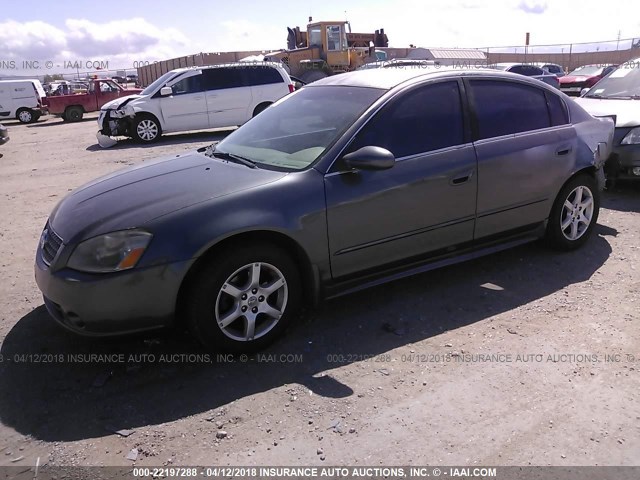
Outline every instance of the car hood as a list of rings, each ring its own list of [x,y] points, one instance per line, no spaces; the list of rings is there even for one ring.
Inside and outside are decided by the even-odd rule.
[[[53,211],[49,219],[51,227],[67,243],[72,243],[104,233],[141,226],[157,217],[200,203],[277,181],[287,173],[256,168],[252,169],[242,165],[210,158],[199,152],[193,152],[123,170],[98,179],[81,187],[62,200]]]
[[[602,99],[582,97],[574,100],[592,116],[607,116],[616,115],[616,127],[632,127],[640,125],[640,101],[631,99],[626,100],[618,99]]]
[[[595,76],[594,75],[584,76],[574,76],[566,75],[564,76],[559,78],[560,84],[575,83],[586,82],[586,81],[591,78]]]
[[[142,97],[144,95],[136,94],[126,96],[117,98],[104,104],[101,108],[101,110],[114,110],[118,109],[122,107],[131,101]]]

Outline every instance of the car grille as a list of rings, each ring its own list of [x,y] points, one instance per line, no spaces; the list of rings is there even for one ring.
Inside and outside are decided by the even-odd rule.
[[[56,256],[59,250],[63,243],[63,241],[51,228],[47,222],[47,224],[42,234],[41,241],[41,247],[42,257],[44,261],[49,266],[53,260]]]

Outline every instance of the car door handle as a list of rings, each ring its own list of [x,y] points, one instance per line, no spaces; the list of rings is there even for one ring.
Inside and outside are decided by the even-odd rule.
[[[556,151],[556,155],[558,156],[562,156],[567,155],[572,151],[571,147],[565,147]]]
[[[197,96],[199,97],[194,97],[194,100],[201,100],[204,98],[201,96]]]
[[[474,174],[474,170],[462,174],[454,177],[450,180],[450,184],[455,185],[459,185],[464,183],[470,180]]]

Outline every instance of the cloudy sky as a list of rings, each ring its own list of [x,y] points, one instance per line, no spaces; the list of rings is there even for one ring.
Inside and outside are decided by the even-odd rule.
[[[149,61],[202,52],[285,48],[287,26],[305,26],[310,15],[316,20],[349,19],[355,32],[371,32],[384,26],[392,47],[404,47],[413,44],[426,47],[477,47],[523,45],[526,31],[531,32],[531,44],[546,44],[595,41],[616,39],[620,31],[622,38],[640,37],[640,2],[625,0],[582,0],[578,2],[563,0],[457,0],[428,1],[420,0],[330,0],[266,2],[262,0],[243,0],[231,1],[205,0],[101,2],[71,1],[47,5],[37,0],[3,1],[0,23],[0,73],[20,73],[24,61],[38,60],[41,70],[45,61],[53,61],[54,70],[61,69],[70,62],[108,62],[110,68],[132,68],[136,62]]]

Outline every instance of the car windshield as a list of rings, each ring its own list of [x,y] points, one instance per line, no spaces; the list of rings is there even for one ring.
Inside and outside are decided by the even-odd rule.
[[[178,74],[173,71],[166,73],[157,79],[145,88],[141,93],[143,95],[149,95],[154,93],[160,86],[165,84],[172,78]]]
[[[585,96],[587,97],[600,98],[640,98],[640,62],[632,62],[622,66],[597,83]]]
[[[586,66],[580,67],[576,69],[569,74],[571,76],[591,76],[600,75],[604,68],[596,65],[592,66]]]
[[[383,94],[385,90],[361,87],[331,86],[316,86],[304,88],[268,108],[229,136],[215,147],[216,152],[242,157],[262,166],[286,170],[298,170],[305,169],[318,159],[354,122],[359,116]]]

